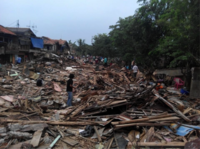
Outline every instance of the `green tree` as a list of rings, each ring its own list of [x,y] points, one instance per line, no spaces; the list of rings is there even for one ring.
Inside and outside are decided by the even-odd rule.
[[[155,18],[151,12],[155,10],[149,5],[144,5],[132,16],[130,16],[124,19],[120,18],[116,25],[110,26],[111,32],[109,33],[113,42],[114,46],[118,49],[119,49],[121,57],[124,57],[128,52],[129,58],[132,53],[132,59],[134,58],[136,62],[148,69],[153,68],[154,68],[158,65],[155,62],[155,57],[153,56],[148,55],[148,54],[151,50],[157,46],[158,39],[162,36],[163,32],[162,28],[158,26],[155,25]],[[125,60],[130,63],[129,59]],[[158,60],[159,62],[159,58],[157,58]]]
[[[199,20],[200,16],[200,0],[173,0],[169,1],[165,0],[152,0],[148,1],[144,0],[139,0],[143,2],[143,6],[157,6],[158,10],[163,8],[162,13],[156,17],[154,22],[158,26],[162,26],[163,34],[157,42],[157,46],[150,51],[149,55],[153,56],[162,57],[169,60],[167,65],[170,67],[186,67],[186,73],[184,73],[186,85],[189,89],[189,80],[191,79],[190,74],[191,67],[200,65],[200,49],[199,44],[200,34],[200,24]],[[153,14],[156,15],[154,10]],[[160,7],[164,5],[164,7]]]
[[[106,34],[97,34],[99,35],[95,35],[93,38],[93,42],[94,41],[92,44],[92,50],[91,52],[93,55],[107,57],[115,57],[117,54],[115,49],[112,45],[112,43],[110,37]]]

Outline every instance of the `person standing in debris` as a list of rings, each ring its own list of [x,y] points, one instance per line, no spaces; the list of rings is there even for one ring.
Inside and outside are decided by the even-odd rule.
[[[102,56],[101,63],[102,65],[104,61],[104,58]]]
[[[131,63],[131,68],[133,68],[135,61],[134,63],[134,59]]]
[[[107,58],[105,56],[104,61],[104,66],[107,66]]]
[[[138,70],[138,68],[136,64],[137,63],[135,63],[132,69],[133,69],[133,77],[136,78]]]
[[[68,95],[67,106],[72,106],[73,92],[72,94],[73,88],[76,88],[73,86],[73,82],[74,74],[70,74],[69,77],[70,78],[67,82],[67,91]]]

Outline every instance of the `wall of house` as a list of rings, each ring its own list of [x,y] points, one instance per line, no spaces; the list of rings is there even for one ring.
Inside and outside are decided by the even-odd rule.
[[[200,98],[200,68],[194,67],[196,68],[192,68],[192,77],[191,82],[190,93],[190,97],[193,98]]]

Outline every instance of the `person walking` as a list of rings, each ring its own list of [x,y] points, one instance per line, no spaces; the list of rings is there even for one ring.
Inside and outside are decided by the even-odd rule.
[[[135,63],[132,69],[133,69],[133,77],[136,78],[138,70],[138,68],[136,64],[137,63]]]
[[[131,68],[133,68],[135,61],[134,63],[134,59],[131,63]]]
[[[72,93],[73,89],[74,88],[76,87],[73,86],[73,82],[74,74],[70,74],[69,77],[70,78],[67,82],[67,89],[66,90],[68,94],[67,106],[72,106],[73,92]]]
[[[104,66],[107,66],[107,58],[105,56],[104,61]]]

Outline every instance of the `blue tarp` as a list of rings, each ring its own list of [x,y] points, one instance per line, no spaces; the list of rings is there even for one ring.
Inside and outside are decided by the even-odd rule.
[[[20,64],[21,62],[21,57],[17,57],[17,63]]]
[[[43,39],[35,38],[31,38],[31,41],[34,48],[38,48],[43,49],[43,44],[44,46]]]
[[[176,134],[180,136],[185,136],[186,135],[191,131],[195,129],[196,129],[200,130],[200,127],[198,126],[189,125],[183,124],[185,126],[180,126],[180,127],[176,129]],[[173,132],[168,126],[164,126],[164,128],[168,129],[169,131]],[[175,127],[178,125],[176,124],[171,124],[172,128],[174,126]]]

